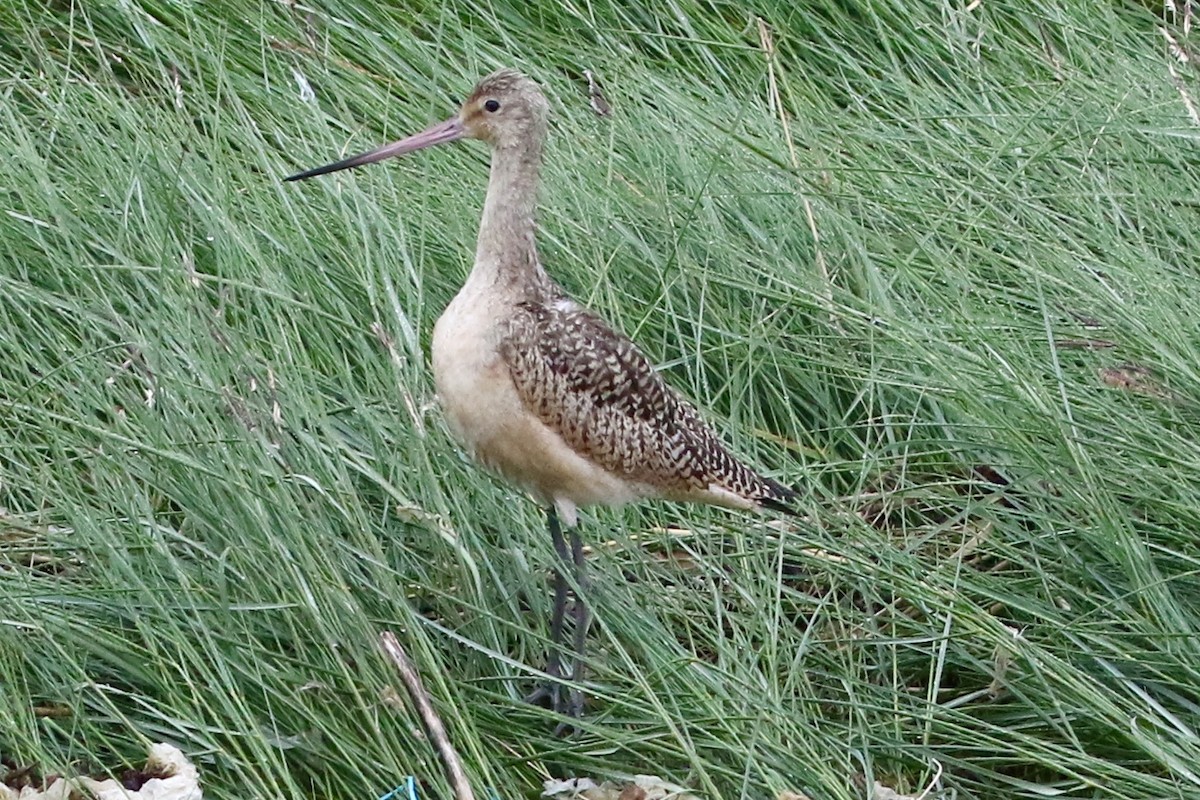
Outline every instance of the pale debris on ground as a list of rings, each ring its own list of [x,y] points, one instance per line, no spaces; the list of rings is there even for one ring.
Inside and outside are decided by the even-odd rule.
[[[93,797],[97,800],[202,800],[197,771],[179,749],[169,744],[161,743],[152,746],[143,772],[164,776],[150,778],[136,791],[124,788],[119,782],[111,779],[99,781],[86,777],[71,779],[57,778],[42,791],[27,787],[18,792],[0,784],[0,800],[71,800],[84,797]]]
[[[545,780],[542,797],[554,800],[699,800],[696,796],[683,787],[668,782],[656,776],[635,775],[631,782],[620,783],[608,781],[598,785],[589,778],[578,778],[567,780]]]
[[[590,778],[578,778],[567,780],[544,780],[544,789],[541,796],[553,800],[698,800],[697,796],[680,786],[672,784],[654,776],[638,775],[630,782],[620,783],[608,781],[598,785]],[[911,795],[903,795],[876,781],[873,788],[873,800],[922,800]],[[810,800],[807,794],[785,791],[778,794],[777,800]]]

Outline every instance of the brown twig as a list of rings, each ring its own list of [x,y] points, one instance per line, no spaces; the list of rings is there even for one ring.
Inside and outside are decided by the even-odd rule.
[[[458,754],[449,741],[444,725],[434,709],[417,671],[393,633],[385,630],[380,636],[381,644],[385,652],[393,661],[420,716],[429,738],[433,741],[457,800],[476,800]]]

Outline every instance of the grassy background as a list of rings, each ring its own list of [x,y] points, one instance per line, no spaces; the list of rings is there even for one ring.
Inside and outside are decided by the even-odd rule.
[[[1163,31],[1188,48],[1182,17],[1156,15],[1157,4],[813,0],[807,3],[556,3],[218,2],[15,2],[0,9],[0,753],[13,765],[85,771],[142,761],[147,741],[172,740],[193,757],[210,798],[376,798],[412,772],[445,797],[439,765],[406,705],[388,701],[394,676],[376,647],[379,630],[395,629],[417,662],[477,786],[507,798],[536,793],[545,775],[662,774],[710,797],[862,797],[874,782],[928,797],[1188,798],[1200,791],[1200,544],[1200,330],[1200,173],[1197,62],[1173,55]],[[744,455],[808,490],[796,525],[708,509],[653,505],[585,517],[596,583],[592,706],[579,739],[555,741],[549,715],[520,703],[544,658],[551,550],[536,506],[470,466],[448,438],[434,405],[426,355],[430,327],[468,270],[485,177],[485,150],[469,144],[298,186],[279,178],[445,118],[479,75],[506,64],[525,69],[547,88],[555,111],[541,218],[544,259],[555,277],[637,340]],[[583,69],[598,73],[616,113],[600,119],[589,108]],[[1083,338],[1115,346],[1076,350]]]

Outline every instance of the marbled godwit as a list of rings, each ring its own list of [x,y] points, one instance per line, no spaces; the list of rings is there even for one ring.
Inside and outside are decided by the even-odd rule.
[[[432,360],[435,383],[449,427],[478,462],[529,492],[547,507],[548,527],[561,565],[556,571],[551,650],[546,671],[555,680],[532,696],[576,717],[582,710],[583,650],[590,614],[579,592],[584,585],[583,547],[576,527],[579,506],[618,505],[645,498],[700,502],[741,509],[770,508],[785,511],[794,491],[754,471],[731,454],[688,402],[667,386],[632,342],[568,296],[542,268],[535,245],[535,212],[542,150],[547,131],[548,102],[535,82],[512,70],[501,70],[481,80],[457,115],[422,132],[357,156],[289,177],[298,180],[366,164],[461,138],[477,138],[492,146],[490,177],[479,231],[474,266],[466,282],[434,326]],[[574,564],[576,591],[572,691],[564,706],[559,689],[568,564]],[[560,521],[571,530],[570,550],[563,536]]]

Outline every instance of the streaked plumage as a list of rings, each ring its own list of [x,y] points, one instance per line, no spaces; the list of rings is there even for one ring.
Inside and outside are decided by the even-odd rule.
[[[562,439],[569,448],[626,483],[634,498],[653,497],[748,508],[766,501],[780,501],[792,495],[788,488],[761,476],[733,457],[694,409],[664,382],[631,340],[611,329],[596,315],[563,296],[549,301],[518,303],[504,326],[498,347],[524,406]],[[555,500],[554,490],[543,492]]]

